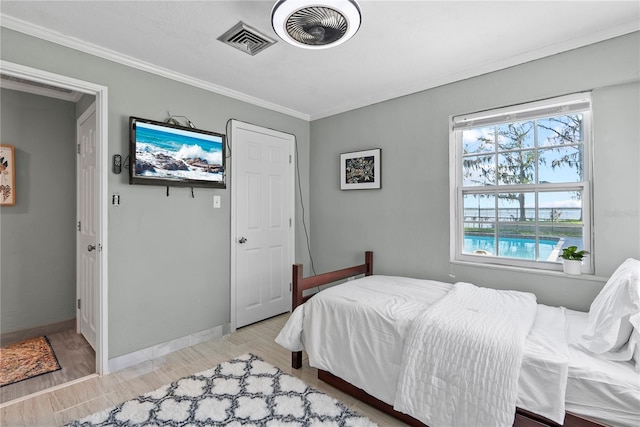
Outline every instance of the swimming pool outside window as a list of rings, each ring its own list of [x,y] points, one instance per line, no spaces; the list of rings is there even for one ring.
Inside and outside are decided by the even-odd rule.
[[[589,160],[591,110],[589,93],[575,95],[452,118],[451,142],[452,146],[451,207],[453,212],[451,228],[452,240],[451,249],[452,259],[467,261],[561,270],[561,264],[558,256],[562,248],[574,245],[591,252]],[[582,270],[592,272],[589,256]]]

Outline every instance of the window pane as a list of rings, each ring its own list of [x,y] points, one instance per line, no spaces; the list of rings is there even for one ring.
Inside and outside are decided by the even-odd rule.
[[[498,126],[498,146],[500,151],[505,150],[528,148],[534,147],[534,123],[530,121],[526,122],[519,122],[506,124]]]
[[[538,179],[540,183],[578,182],[583,181],[583,145],[559,147],[548,149],[543,149],[539,150],[538,169]]]
[[[539,233],[541,244],[545,243],[548,248],[547,252],[541,254],[540,260],[552,262],[561,262],[560,256],[563,248],[574,245],[584,249],[584,242],[582,236],[582,227],[577,227],[570,224],[562,224],[550,225],[546,224],[539,226]]]
[[[498,221],[503,222],[520,222],[535,221],[535,193],[498,193]]]
[[[467,129],[462,132],[462,142],[463,154],[477,154],[489,152],[493,152],[495,149],[494,143],[495,139],[495,126],[471,129]]]
[[[495,155],[485,155],[483,156],[471,156],[463,158],[463,186],[474,186],[495,185]]]
[[[465,218],[464,229],[464,243],[463,252],[471,254],[482,255],[496,255],[494,250],[495,244],[494,230],[495,224],[495,195],[490,193],[483,194],[464,194],[463,198],[464,204],[464,214]]]
[[[498,227],[498,256],[532,260],[536,260],[536,237],[534,224],[524,225],[518,222],[511,223],[500,223]]]
[[[570,144],[578,142],[582,142],[582,130],[583,118],[582,114],[571,115],[547,118],[538,120],[538,146],[552,146],[557,145]]]
[[[498,156],[498,173],[499,185],[531,184],[535,182],[535,152],[532,150],[517,151],[502,153]]]
[[[544,226],[539,229],[539,238],[538,242],[539,250],[539,255],[538,260],[543,261],[558,262],[558,254],[560,250],[561,244],[561,239],[554,236],[549,236],[545,234]]]
[[[559,245],[558,250],[574,245],[584,249],[584,239],[582,201],[582,195],[580,191],[571,192],[565,191],[563,192],[540,192],[538,197],[539,199],[539,234],[542,238],[555,239]],[[557,253],[555,259],[547,259],[550,261],[557,261]]]
[[[464,223],[464,243],[462,252],[467,254],[495,256],[495,242],[494,227],[493,223],[488,223],[480,224],[484,227],[478,228],[478,223]]]
[[[495,221],[495,196],[492,194],[464,194],[463,198],[464,212],[464,220],[468,222],[477,222],[475,223],[490,221]]]
[[[551,223],[561,223],[582,224],[582,192],[578,190],[574,191],[562,191],[552,192],[550,191],[540,192],[538,196],[539,214],[539,221],[542,223],[546,222]]]

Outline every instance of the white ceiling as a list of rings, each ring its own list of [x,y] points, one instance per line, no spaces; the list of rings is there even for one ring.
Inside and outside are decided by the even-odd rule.
[[[270,24],[270,13],[275,0],[248,1],[15,1],[2,0],[0,4],[0,22],[3,26],[185,82],[307,120],[312,120],[529,61],[628,33],[640,30],[640,1],[617,1],[359,1],[362,12],[362,26],[353,39],[340,46],[323,50],[307,50],[294,47],[278,39]],[[253,57],[222,43],[216,38],[241,20],[279,42]]]

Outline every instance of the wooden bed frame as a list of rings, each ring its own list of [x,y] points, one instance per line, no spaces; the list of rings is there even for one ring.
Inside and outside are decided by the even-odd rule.
[[[373,274],[373,252],[368,250],[365,254],[365,263],[351,267],[305,278],[303,276],[303,265],[299,264],[293,265],[293,280],[292,311],[298,306],[310,299],[313,295],[303,296],[304,291],[359,275],[369,276]],[[348,394],[390,415],[411,426],[426,427],[422,422],[406,414],[394,410],[392,406],[370,395],[363,390],[328,372],[318,369],[318,375],[319,379]],[[521,427],[560,427],[560,425],[544,417],[517,407],[514,426]],[[564,427],[606,427],[601,424],[568,412],[565,417]],[[292,367],[298,369],[302,367],[302,351],[292,352]]]

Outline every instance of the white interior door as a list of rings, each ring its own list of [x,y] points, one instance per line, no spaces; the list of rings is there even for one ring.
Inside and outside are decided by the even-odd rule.
[[[233,120],[231,137],[232,149],[232,293],[232,328],[244,326],[289,311],[291,304],[291,267],[294,261],[294,208],[295,204],[294,181],[294,136]]]
[[[97,201],[98,181],[97,168],[96,119],[95,104],[77,120],[77,136],[78,150],[77,173],[77,230],[77,332],[82,334],[93,348],[96,348],[97,275],[97,259],[100,248],[97,241],[98,231],[98,205]]]

